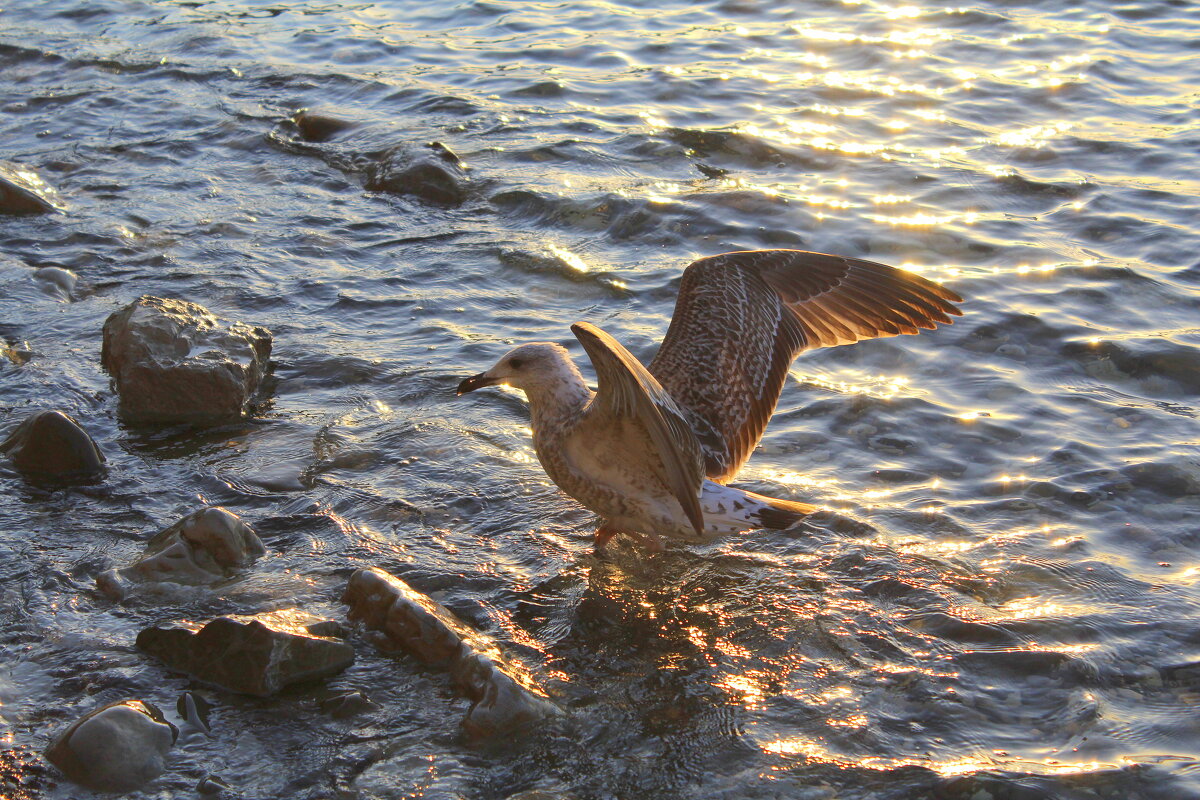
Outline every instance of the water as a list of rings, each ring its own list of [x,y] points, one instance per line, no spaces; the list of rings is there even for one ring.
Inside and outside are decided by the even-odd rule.
[[[626,3],[263,3],[16,0],[0,8],[0,136],[5,158],[38,169],[70,206],[64,215],[0,219],[0,336],[33,357],[0,361],[4,431],[36,407],[65,409],[90,429],[109,459],[110,477],[100,486],[46,492],[0,466],[0,723],[8,766],[22,761],[46,798],[85,797],[33,758],[56,730],[99,703],[135,696],[170,706],[187,683],[134,650],[135,633],[151,621],[294,606],[341,617],[338,595],[354,567],[382,566],[427,591],[527,659],[572,715],[505,747],[464,742],[457,726],[466,705],[441,673],[383,655],[357,633],[358,664],[326,685],[259,701],[211,691],[216,739],[184,743],[143,797],[188,796],[200,776],[217,772],[244,798],[503,798],[532,788],[576,798],[1200,798],[1200,565],[1200,455],[1196,421],[1200,376],[1200,174],[1196,172],[1199,9],[1189,2],[984,3],[975,8],[826,0]],[[830,251],[906,266],[947,284],[969,299],[953,327],[808,354],[799,360],[763,444],[740,478],[750,489],[824,505],[817,534],[753,533],[647,558],[623,549],[609,562],[590,556],[591,518],[548,483],[531,450],[523,402],[494,390],[455,400],[452,387],[522,340],[572,341],[568,324],[588,318],[649,361],[668,321],[681,268],[694,256],[778,245]],[[107,315],[142,293],[183,298],[274,331],[274,397],[253,421],[208,431],[125,428],[99,361],[100,329]],[[95,574],[133,559],[148,537],[203,502],[226,504],[258,529],[270,554],[221,596],[193,589],[112,603],[94,590]],[[436,140],[466,163],[461,197],[424,197],[371,189]],[[318,708],[326,693],[357,689],[370,694],[377,711],[337,721]],[[323,142],[306,142],[289,118],[304,108],[354,124]],[[72,303],[40,288],[29,273],[44,265],[74,269],[81,281]]]

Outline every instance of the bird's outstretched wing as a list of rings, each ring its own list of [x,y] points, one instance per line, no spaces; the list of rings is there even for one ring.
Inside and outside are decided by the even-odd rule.
[[[663,467],[662,480],[681,505],[698,534],[704,530],[703,514],[699,502],[700,487],[704,477],[703,461],[699,445],[687,419],[677,404],[645,367],[617,341],[598,327],[585,322],[578,322],[570,327],[586,351],[597,373],[598,383],[594,404],[599,413],[638,420],[648,433]]]
[[[931,329],[962,313],[951,303],[963,301],[956,293],[913,273],[869,261],[799,250],[761,250],[728,253],[696,260],[684,272],[671,324],[649,371],[684,410],[701,444],[707,477],[722,482],[731,479],[750,456],[774,410],[792,360],[803,350]]]

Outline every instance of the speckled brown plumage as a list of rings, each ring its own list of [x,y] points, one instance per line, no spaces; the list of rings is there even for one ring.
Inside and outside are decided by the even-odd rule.
[[[722,485],[735,475],[757,444],[777,402],[791,362],[801,350],[933,328],[958,314],[958,295],[917,275],[863,260],[793,250],[768,250],[729,253],[695,261],[684,273],[672,322],[657,356],[647,369],[610,335],[586,321],[571,326],[597,371],[598,387],[593,394],[562,346],[546,343],[522,345],[504,356],[491,370],[462,381],[459,394],[500,382],[524,390],[530,401],[535,450],[548,475],[564,491],[605,519],[597,541],[602,542],[615,531],[695,539],[758,527],[786,527],[814,509],[806,504],[769,498]]]
[[[686,413],[700,441],[709,479],[721,482],[731,479],[750,456],[775,408],[791,362],[803,350],[931,329],[962,313],[950,303],[963,301],[956,293],[912,273],[864,260],[798,250],[739,251],[697,260],[685,270],[670,327],[649,370]]]

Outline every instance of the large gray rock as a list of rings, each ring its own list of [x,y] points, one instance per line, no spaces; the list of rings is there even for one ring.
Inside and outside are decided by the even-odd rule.
[[[127,700],[103,707],[78,720],[57,737],[46,752],[46,757],[72,780],[99,791],[130,792],[161,774],[164,768],[164,757],[175,742],[177,731],[152,704],[137,700]]]
[[[97,577],[97,585],[110,596],[120,600],[129,592],[132,583],[165,582],[188,585],[205,585],[230,577],[238,570],[246,567],[265,552],[262,542],[252,529],[235,514],[222,507],[206,507],[193,512],[156,535],[148,542],[146,552],[130,566],[106,571]]]
[[[105,458],[89,434],[70,416],[62,412],[50,410],[35,413],[24,419],[0,445],[0,452],[7,453],[16,468],[28,477],[53,480],[92,479],[104,472]]]
[[[34,170],[14,163],[0,161],[0,214],[32,214],[54,212],[65,207],[57,191],[47,184]]]
[[[341,629],[336,623],[293,608],[257,615],[230,615],[217,618],[203,625],[185,621],[146,628],[137,636],[137,647],[161,659],[171,669],[187,673],[198,679],[235,692],[268,697],[290,684],[327,677],[341,671],[355,660],[351,646],[332,636]]]
[[[493,639],[471,628],[443,606],[382,569],[358,569],[350,578],[343,600],[349,605],[351,619],[361,620],[370,629],[382,632],[385,647],[407,651],[425,663],[444,667],[474,702],[463,723],[471,734],[486,736],[501,734],[547,718],[561,716],[563,712],[535,683],[528,671],[521,664],[507,657]]]
[[[190,302],[144,296],[109,317],[103,329],[102,366],[111,374],[120,397],[120,413],[127,421],[167,423],[213,423],[243,417],[266,372],[271,348],[271,333],[265,328],[221,320],[201,306]]]

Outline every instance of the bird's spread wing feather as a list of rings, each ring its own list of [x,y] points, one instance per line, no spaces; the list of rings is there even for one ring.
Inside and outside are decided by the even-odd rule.
[[[584,321],[572,325],[572,331],[582,344],[596,370],[598,381],[597,393],[594,403],[598,412],[637,420],[645,427],[661,461],[664,472],[661,478],[678,501],[698,534],[704,530],[703,514],[699,502],[699,490],[704,477],[703,461],[699,445],[687,419],[671,397],[639,361],[611,336],[595,326]]]
[[[799,250],[762,250],[729,253],[696,260],[684,272],[671,325],[649,371],[684,410],[703,448],[706,475],[716,481],[729,480],[749,458],[775,408],[792,359],[802,350],[900,334],[910,334],[951,322],[950,316],[962,314],[952,303],[963,301],[956,293],[917,275],[879,263]]]

